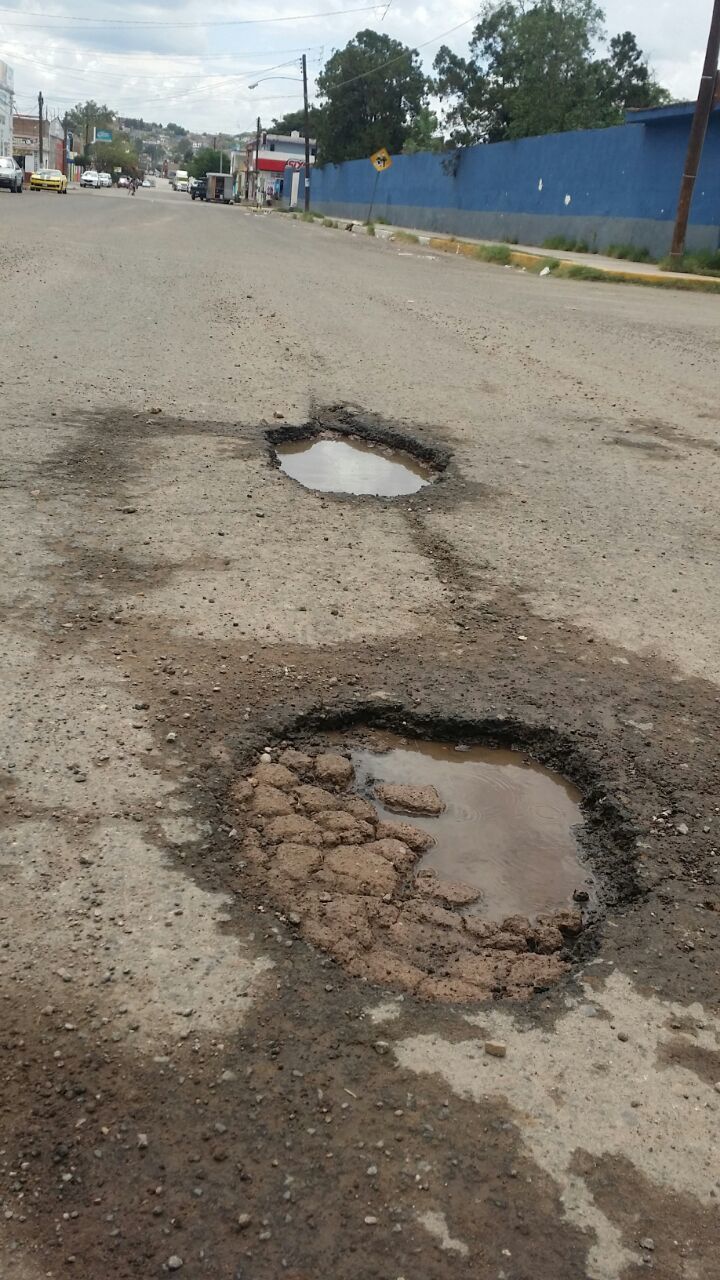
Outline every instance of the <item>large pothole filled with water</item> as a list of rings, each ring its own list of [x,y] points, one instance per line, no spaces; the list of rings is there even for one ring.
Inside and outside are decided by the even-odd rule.
[[[351,740],[332,734],[324,749],[266,749],[251,773],[234,784],[229,795],[236,831],[242,842],[240,869],[248,889],[283,915],[304,937],[362,979],[433,1000],[476,1001],[506,995],[522,999],[549,986],[569,969],[581,935],[597,909],[596,885],[577,838],[582,819],[579,793],[560,777],[514,751],[413,740],[361,730]]]
[[[384,497],[392,497],[412,494],[431,483],[435,477],[429,466],[406,452],[366,441],[356,437],[340,438],[327,433],[319,437],[281,443],[274,448],[281,471],[307,488],[318,491]]]

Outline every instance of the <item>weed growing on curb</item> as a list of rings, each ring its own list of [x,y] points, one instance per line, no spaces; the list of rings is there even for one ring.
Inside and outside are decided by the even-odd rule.
[[[478,260],[496,264],[507,265],[511,264],[511,251],[507,244],[493,244],[489,245],[482,245],[476,246],[473,255]]]

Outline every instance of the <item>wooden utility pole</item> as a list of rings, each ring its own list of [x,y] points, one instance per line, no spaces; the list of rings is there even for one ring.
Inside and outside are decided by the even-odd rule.
[[[306,54],[302,54],[302,71],[304,106],[305,163],[304,186],[304,211],[308,214],[310,206],[310,151],[308,95],[307,80],[307,65]]]
[[[38,92],[38,118],[39,140],[39,168],[43,168],[44,155],[43,144],[43,109],[44,101],[42,92]]]
[[[258,202],[258,193],[259,189],[258,182],[258,174],[259,154],[260,142],[261,120],[258,115],[257,120],[255,150],[255,165],[254,188],[254,199],[257,206]]]
[[[692,122],[680,189],[670,256],[674,266],[680,265],[684,254],[687,230],[693,191],[700,164],[707,129],[714,103],[720,51],[720,0],[714,0],[712,16],[703,70]]]

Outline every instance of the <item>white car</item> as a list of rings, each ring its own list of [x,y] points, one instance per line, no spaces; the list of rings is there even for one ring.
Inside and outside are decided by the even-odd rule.
[[[100,184],[99,179],[100,176],[96,170],[90,169],[83,173],[80,179],[80,186],[97,188]]]
[[[110,188],[112,185],[112,178],[110,174],[106,172],[100,172],[98,175],[98,186]]]

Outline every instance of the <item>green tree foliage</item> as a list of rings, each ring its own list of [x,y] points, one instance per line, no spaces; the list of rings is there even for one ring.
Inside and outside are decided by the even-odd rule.
[[[304,136],[304,112],[301,108],[295,111],[290,112],[272,122],[270,132],[282,135],[290,135],[294,130]],[[310,106],[308,114],[309,120],[310,136],[315,138],[318,130],[321,110],[314,106]]]
[[[403,154],[413,154],[423,151],[437,152],[443,149],[443,138],[439,131],[439,123],[437,115],[426,106],[419,111],[411,125],[403,147]]]
[[[114,169],[119,168],[126,174],[136,176],[139,172],[139,161],[138,152],[134,143],[127,135],[114,131],[113,142],[97,142],[90,147],[90,161],[98,170],[112,173]]]
[[[596,54],[604,39],[604,11],[592,0],[505,0],[501,3],[486,2],[471,38],[468,58],[462,58],[443,45],[433,63],[438,76],[433,86],[445,109],[444,123],[454,144],[465,145],[481,141],[489,142],[620,123],[626,106],[657,105],[669,97],[657,84],[631,32],[612,38],[606,56]]]
[[[189,175],[196,178],[204,177],[208,172],[220,172],[220,151],[212,148],[201,148],[194,155],[189,167]],[[226,155],[223,164],[224,171],[228,171],[229,163]]]
[[[94,128],[111,128],[114,118],[114,113],[105,105],[99,105],[93,99],[83,103],[78,103],[68,112],[66,117],[69,130],[73,133],[75,150],[87,152],[88,148],[92,142]]]
[[[147,122],[142,118],[118,117],[120,125],[126,129],[134,129],[140,131],[153,132],[157,132],[161,131],[163,127],[161,123],[155,122]]]
[[[187,129],[180,125],[172,122],[168,122],[163,131],[178,137],[186,137],[188,132]]]
[[[318,90],[324,101],[320,109],[317,130],[319,162],[324,164],[365,157],[382,146],[395,153],[402,149],[413,121],[425,103],[427,94],[427,80],[421,68],[418,52],[385,35],[368,29],[360,32],[342,49],[333,53],[318,78]]]

